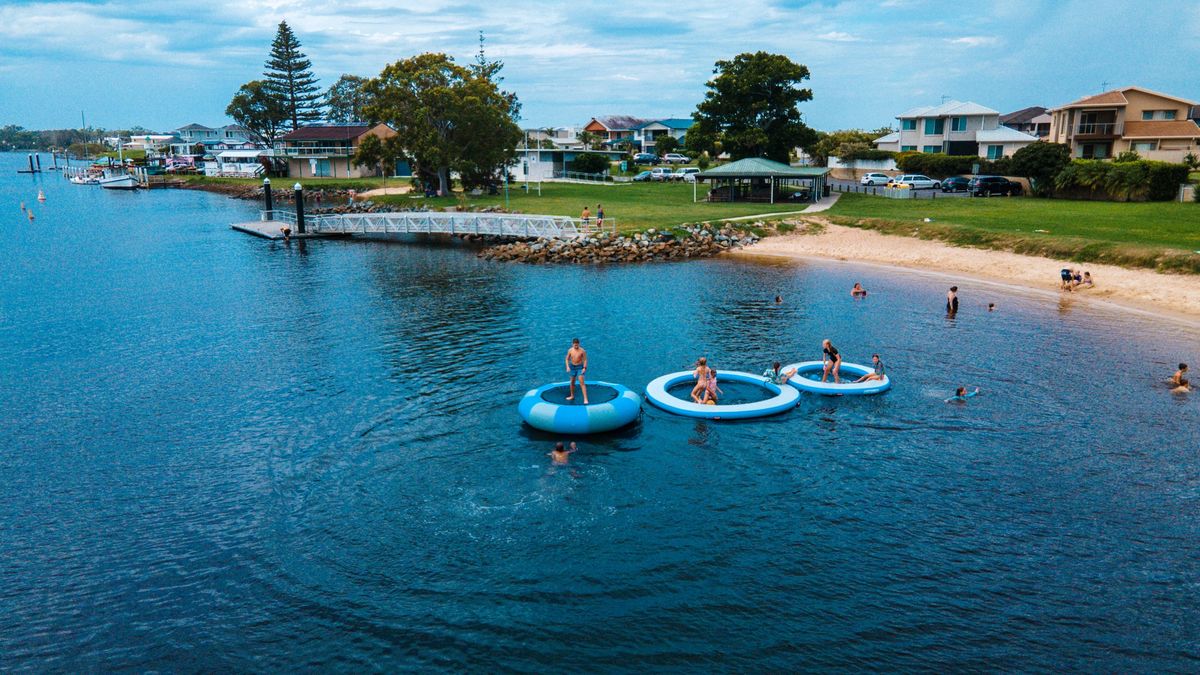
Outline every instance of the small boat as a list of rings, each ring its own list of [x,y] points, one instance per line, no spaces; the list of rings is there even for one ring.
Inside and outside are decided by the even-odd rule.
[[[102,188],[109,189],[134,190],[139,188],[139,184],[135,178],[129,174],[120,174],[103,177],[99,179],[98,183]]]
[[[43,190],[39,190],[37,197],[38,202],[45,202],[46,198]]]
[[[99,179],[93,176],[87,175],[75,175],[68,178],[69,182],[78,185],[99,185]]]

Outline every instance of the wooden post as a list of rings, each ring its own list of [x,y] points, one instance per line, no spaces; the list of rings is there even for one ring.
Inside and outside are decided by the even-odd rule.
[[[264,220],[269,221],[273,220],[273,197],[271,185],[269,178],[264,178],[263,182],[264,194]]]
[[[294,194],[296,213],[297,234],[303,234],[306,232],[304,214],[303,190],[301,185],[298,181],[294,186]]]
[[[37,170],[40,174],[41,170],[40,153],[35,154],[37,166]]]
[[[28,154],[29,173],[35,173],[34,166],[33,154]]]

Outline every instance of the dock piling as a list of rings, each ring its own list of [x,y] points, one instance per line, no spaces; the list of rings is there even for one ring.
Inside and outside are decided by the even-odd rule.
[[[263,182],[264,196],[264,219],[268,221],[273,220],[273,198],[271,184],[269,178],[264,178]]]
[[[296,222],[298,234],[305,234],[306,230],[304,216],[303,190],[301,185],[298,181],[294,186],[294,198],[296,210]]]

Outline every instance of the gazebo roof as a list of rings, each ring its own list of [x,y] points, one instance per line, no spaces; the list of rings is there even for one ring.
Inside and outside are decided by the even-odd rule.
[[[830,168],[820,167],[794,167],[768,159],[759,157],[742,159],[696,174],[696,179],[751,178],[815,178],[825,176],[830,172]]]

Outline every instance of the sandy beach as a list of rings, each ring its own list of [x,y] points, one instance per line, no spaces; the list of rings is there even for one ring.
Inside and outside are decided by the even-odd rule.
[[[1080,268],[1090,272],[1096,281],[1095,288],[1076,291],[1070,295],[1081,300],[1107,302],[1128,308],[1168,315],[1195,324],[1200,324],[1200,277],[1159,273],[1151,270],[1128,269],[1109,265],[1083,264],[999,251],[951,246],[940,242],[883,234],[873,231],[836,225],[812,216],[809,221],[819,222],[824,229],[817,233],[770,236],[734,255],[797,258],[819,258],[897,266],[1004,283],[1059,294],[1059,272],[1063,267]]]

